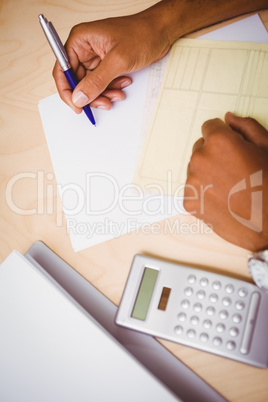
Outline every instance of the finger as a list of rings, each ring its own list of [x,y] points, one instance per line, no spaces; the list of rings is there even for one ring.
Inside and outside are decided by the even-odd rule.
[[[203,145],[205,140],[203,139],[205,138],[199,138],[194,144],[192,148],[192,154],[193,154],[199,150]]]
[[[91,106],[96,108],[100,108],[106,110],[110,110],[113,102],[120,101],[125,99],[125,94],[119,90],[128,86],[132,83],[132,79],[126,76],[122,76],[114,79],[108,86],[109,90],[104,91],[104,93],[91,102]],[[68,104],[76,113],[81,113],[82,108],[75,106],[72,101],[72,91],[61,68],[58,63],[56,63],[53,72],[53,74],[58,91],[62,100]],[[80,65],[77,70],[76,75],[81,77],[81,78],[85,76],[85,69]]]
[[[259,123],[256,120],[249,117],[244,118],[237,116],[230,112],[225,114],[225,120],[228,125],[234,130],[238,132],[244,136],[248,140],[260,146],[268,146],[268,131]]]
[[[192,148],[192,155],[202,148],[203,145],[205,141],[204,138],[199,138],[194,144]],[[191,167],[192,169],[191,163],[192,157],[187,166],[187,177],[189,176],[192,170]]]
[[[98,97],[92,102],[90,104],[91,107],[106,110],[110,110],[112,106],[112,101],[104,96],[101,95]]]
[[[106,90],[98,97],[92,102],[91,101],[90,106],[107,110],[110,110],[113,102],[121,101],[125,99],[126,96],[124,92],[120,90]]]
[[[217,118],[213,119],[211,119],[204,122],[201,129],[202,133],[202,135],[205,141],[212,135],[218,134],[220,132],[225,132],[230,131],[230,129],[227,124],[224,123],[221,119]]]
[[[101,58],[97,55],[93,57],[86,63],[85,62],[85,67],[89,70],[93,70],[100,64],[101,60]]]
[[[72,96],[72,100],[75,105],[79,107],[82,107],[91,102],[99,96],[109,85],[114,79],[123,73],[120,67],[120,63],[115,63],[112,52],[106,56],[99,65],[94,71],[89,71],[85,77],[81,80],[75,89]]]
[[[86,71],[87,71],[83,65],[79,65],[75,73],[75,75],[78,81],[80,81],[85,77],[86,73]]]
[[[121,89],[125,88],[130,85],[132,84],[132,79],[130,77],[126,76],[122,76],[117,78],[116,78],[108,85],[107,89]]]
[[[100,57],[89,47],[83,48],[81,45],[77,51],[76,46],[68,39],[65,45],[66,51],[68,55],[70,63],[75,74],[79,82],[84,78],[88,71],[92,71],[98,66],[101,61]]]
[[[70,86],[58,62],[56,62],[53,71],[53,75],[58,92],[62,100],[70,106],[76,113],[80,113],[82,112],[82,108],[78,107],[75,106],[72,101],[72,91]]]

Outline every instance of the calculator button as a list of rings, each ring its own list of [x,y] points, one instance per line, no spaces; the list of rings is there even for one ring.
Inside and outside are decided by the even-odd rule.
[[[244,309],[245,307],[245,303],[239,300],[239,302],[238,300],[235,304],[236,309],[240,311]]]
[[[196,333],[193,329],[189,329],[187,332],[187,336],[192,339],[195,337]]]
[[[184,322],[185,321],[187,317],[185,313],[181,312],[182,313],[178,314],[178,319],[179,321]]]
[[[198,325],[199,321],[199,318],[196,316],[192,316],[190,320],[191,324],[194,325]]]
[[[188,283],[193,284],[196,282],[196,276],[195,275],[191,275],[187,278],[188,282]]]
[[[220,310],[219,317],[223,320],[227,319],[229,315],[227,311],[226,310],[222,310],[221,312]]]
[[[193,307],[195,312],[201,312],[202,310],[202,305],[199,303],[195,303]]]
[[[201,342],[205,342],[204,343],[208,341],[209,339],[209,338],[208,334],[204,333],[203,332],[200,336],[200,338]]]
[[[249,309],[248,314],[246,319],[246,323],[244,332],[240,348],[240,352],[243,354],[247,354],[249,352],[250,348],[251,341],[253,334],[255,325],[255,321],[259,306],[260,299],[260,295],[258,292],[254,292],[251,297]]]
[[[188,309],[190,305],[189,301],[187,300],[183,300],[181,303],[182,308],[184,309]]]
[[[181,335],[183,332],[183,327],[179,325],[175,327],[174,330],[177,335]]]
[[[221,323],[217,324],[216,328],[217,332],[222,333],[225,331],[225,325]]]
[[[232,337],[234,337],[238,336],[239,332],[238,328],[234,327],[232,327],[229,332]]]
[[[191,287],[187,287],[189,288],[186,288],[184,292],[186,296],[191,296],[193,293],[193,289]]]
[[[237,324],[241,322],[242,320],[242,316],[240,314],[236,313],[237,314],[234,314],[232,318],[233,322]]]
[[[200,285],[203,287],[209,286],[208,285],[209,282],[207,278],[202,278],[200,281]]]
[[[207,321],[206,319],[203,323],[203,327],[206,329],[207,329],[211,328],[212,324],[212,322],[211,321],[207,319]]]
[[[206,310],[207,315],[212,316],[215,314],[215,308],[211,306],[209,306]]]
[[[231,284],[227,284],[225,288],[226,293],[231,294],[234,292],[234,286]]]
[[[203,290],[201,290],[197,292],[197,298],[201,300],[203,300],[205,298],[206,294]]]
[[[214,290],[220,290],[221,288],[221,282],[220,281],[217,281],[213,282],[212,286]]]
[[[231,299],[228,297],[224,297],[222,301],[222,304],[226,307],[230,306],[231,304]]]
[[[247,293],[247,289],[243,288],[240,288],[238,292],[238,295],[243,298],[247,296],[248,292]]]
[[[228,341],[226,345],[227,349],[231,351],[235,349],[236,347],[236,343],[232,341]]]
[[[216,303],[218,300],[218,295],[216,294],[211,294],[209,297],[210,302],[212,303]]]
[[[222,339],[219,337],[215,337],[213,340],[213,342],[214,346],[218,347],[221,346],[222,342]]]

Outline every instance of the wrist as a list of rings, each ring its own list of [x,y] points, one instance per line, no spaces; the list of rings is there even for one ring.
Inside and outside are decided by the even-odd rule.
[[[156,4],[140,13],[143,18],[147,19],[153,32],[157,35],[165,39],[169,48],[177,39],[185,34],[181,21],[183,17],[184,0],[180,1],[174,0],[162,0]]]

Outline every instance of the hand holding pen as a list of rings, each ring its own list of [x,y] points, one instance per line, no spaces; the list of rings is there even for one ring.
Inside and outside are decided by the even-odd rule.
[[[177,39],[191,32],[239,14],[264,8],[268,0],[258,0],[254,2],[238,0],[225,1],[219,9],[214,0],[208,0],[200,6],[199,2],[185,2],[174,0],[163,0],[138,13],[120,17],[111,18],[79,24],[73,27],[65,45],[73,71],[80,82],[72,93],[60,66],[57,62],[53,70],[53,75],[59,94],[63,101],[73,108],[75,112],[80,113],[84,105],[89,104],[93,107],[109,110],[114,101],[123,100],[125,96],[121,89],[131,84],[131,79],[124,75],[143,68],[162,58],[168,51],[173,42]]]
[[[161,30],[156,32],[152,27],[151,16],[145,17],[139,13],[128,16],[111,18],[79,24],[73,27],[65,44],[66,50],[73,70],[79,81],[78,85],[72,95],[68,88],[64,75],[58,63],[54,67],[53,74],[59,94],[64,101],[78,112],[84,104],[83,99],[93,107],[109,110],[114,102],[125,99],[125,95],[122,89],[131,84],[131,78],[125,75],[131,72],[136,71],[150,64],[163,56],[169,47]]]
[[[45,17],[41,13],[39,16],[39,20],[44,32],[47,39],[50,45],[65,76],[72,90],[76,88],[78,82],[71,67],[67,54],[63,45],[52,23],[47,21]],[[89,105],[85,105],[83,108],[85,113],[92,124],[96,125],[94,117]]]
[[[82,38],[77,38],[79,43],[75,49],[70,44],[68,39],[64,48],[52,24],[45,19],[43,15],[39,15],[39,20],[43,29],[50,44],[55,42],[54,36],[57,35],[57,42],[61,44],[61,51],[58,56],[53,48],[52,48],[57,58],[57,61],[53,70],[53,74],[59,94],[63,101],[69,105],[76,113],[81,113],[84,106],[90,104],[92,107],[110,110],[112,102],[120,101],[126,98],[122,89],[131,84],[131,78],[124,76],[116,78],[106,84],[102,90],[98,88],[95,70],[101,60],[92,49],[91,44],[84,40],[79,40]],[[81,90],[81,79],[84,83],[85,79],[92,76],[87,93],[90,91],[89,99]],[[77,78],[78,83],[74,90],[70,89],[74,87],[71,81],[72,78]],[[68,77],[64,70],[69,70],[70,65],[72,69],[71,77]],[[65,67],[66,61],[66,57],[68,65]],[[102,47],[101,41],[99,46]],[[109,75],[110,68],[107,72]],[[66,78],[70,81],[69,84]],[[53,37],[51,33],[53,31]],[[63,55],[65,51],[65,57]],[[69,57],[67,59],[67,53]]]

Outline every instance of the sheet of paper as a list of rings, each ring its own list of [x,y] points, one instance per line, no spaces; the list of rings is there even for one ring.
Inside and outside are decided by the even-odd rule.
[[[265,126],[268,126],[268,45],[255,43],[223,41],[224,42],[187,39],[181,39],[174,44],[169,58],[164,80],[158,98],[144,145],[135,174],[133,182],[143,188],[150,186],[159,186],[165,194],[176,194],[185,183],[187,166],[190,159],[193,144],[201,135],[200,128],[204,121],[215,117],[224,118],[224,114],[229,110],[242,116],[253,116]]]
[[[251,42],[264,43],[268,43],[268,35],[267,31],[260,18],[258,14],[253,15],[248,17],[208,33],[200,36],[198,39],[221,40]]]
[[[113,111],[108,112],[94,109],[94,113],[97,124],[96,128],[90,124],[85,115],[76,115],[62,102],[57,94],[39,101],[39,109],[54,169],[73,248],[77,251],[132,231],[137,231],[153,223],[180,212],[179,207],[169,204],[172,200],[161,194],[157,198],[148,194],[144,195],[142,189],[131,183],[138,157],[138,145],[148,72],[147,68],[132,75],[133,83],[126,91],[127,100],[113,105]],[[57,225],[62,224],[62,215],[57,217]]]
[[[69,402],[110,401],[108,400],[134,402],[144,400],[152,401],[157,399],[172,402],[176,402],[177,398],[134,358],[62,288],[48,275],[34,266],[20,253],[13,251],[0,266],[0,320],[1,324],[0,361],[0,372],[1,376],[0,397],[1,402],[14,401],[40,402],[55,401]]]

